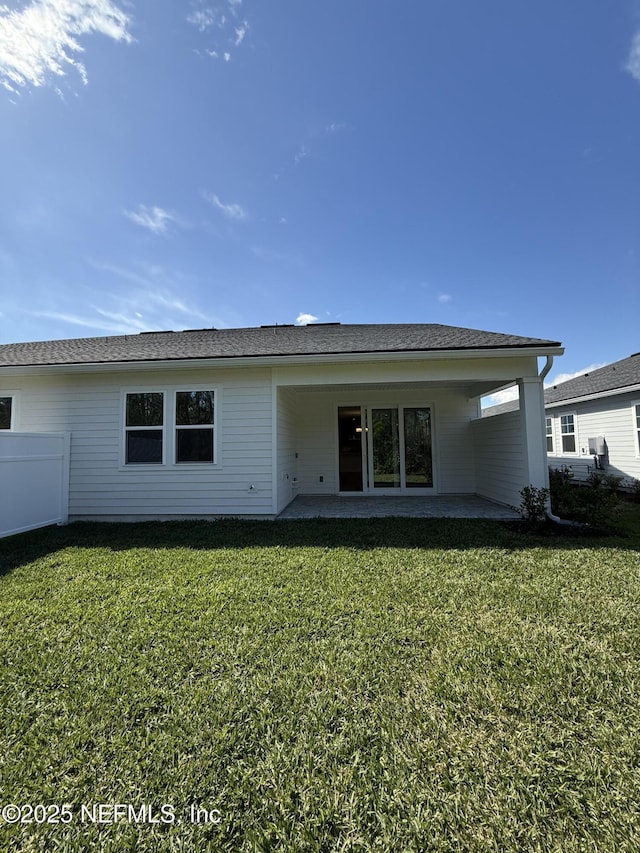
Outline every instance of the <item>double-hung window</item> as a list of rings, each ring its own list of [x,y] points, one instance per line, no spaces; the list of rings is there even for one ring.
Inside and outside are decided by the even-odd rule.
[[[554,453],[553,438],[553,419],[549,416],[545,416],[546,442],[547,453]]]
[[[14,409],[12,396],[0,396],[0,430],[9,430],[12,428],[13,418],[13,411]]]
[[[563,453],[576,453],[576,440],[575,417],[572,413],[567,415],[562,415],[560,419],[561,423],[561,431],[562,449]]]
[[[177,391],[175,395],[175,463],[214,463],[214,393],[211,389],[198,391]]]
[[[126,402],[125,425],[126,439],[125,458],[126,464],[162,464],[164,460],[164,394],[160,392],[139,392],[126,394]]]
[[[161,465],[215,463],[215,393],[213,389],[186,390],[155,390],[126,392],[124,396],[125,422],[125,438],[124,459],[125,465]]]

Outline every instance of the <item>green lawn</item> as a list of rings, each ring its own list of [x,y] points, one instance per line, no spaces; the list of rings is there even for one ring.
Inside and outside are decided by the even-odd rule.
[[[637,506],[624,507],[632,534],[624,538],[582,538],[524,535],[494,522],[395,519],[379,520],[79,525],[33,533],[0,542],[0,796],[3,804],[69,804],[69,823],[0,825],[0,851],[199,851],[551,851],[640,851],[640,541]],[[156,820],[164,803],[166,823],[92,823],[80,808],[115,803],[151,806]],[[190,806],[214,810],[210,824],[191,822]]]

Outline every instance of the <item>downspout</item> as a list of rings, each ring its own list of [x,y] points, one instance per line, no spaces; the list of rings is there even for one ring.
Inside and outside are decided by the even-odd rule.
[[[551,509],[550,500],[549,501],[546,514],[548,518],[558,525],[571,526],[582,526],[577,522],[564,519],[552,513]],[[544,384],[544,380],[549,373],[553,365],[554,359],[553,355],[548,354],[546,357],[546,363],[540,374],[540,379]]]
[[[553,355],[546,355],[546,363],[540,374],[540,378],[544,383],[544,380],[550,371],[553,365],[554,361]]]

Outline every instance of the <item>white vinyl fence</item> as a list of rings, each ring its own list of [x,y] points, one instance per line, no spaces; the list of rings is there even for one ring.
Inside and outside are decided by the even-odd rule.
[[[58,523],[66,523],[68,519],[70,433],[20,433],[5,431],[0,433],[0,538],[36,528]]]

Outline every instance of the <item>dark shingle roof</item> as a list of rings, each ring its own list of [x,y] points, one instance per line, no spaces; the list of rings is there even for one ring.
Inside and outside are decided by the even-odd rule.
[[[508,413],[519,409],[519,399],[514,399],[500,404],[496,404],[489,407],[485,407],[482,411],[482,416],[485,417]]]
[[[316,324],[305,326],[277,326],[237,329],[207,329],[177,332],[157,332],[120,336],[86,338],[0,345],[0,366],[15,366],[111,363],[246,357],[394,352],[537,347],[547,348],[560,346],[559,342],[435,324],[342,325],[338,324]]]
[[[596,395],[602,393],[640,384],[640,352],[620,361],[608,365],[557,385],[546,389],[545,394],[545,403],[549,404],[586,396]]]

